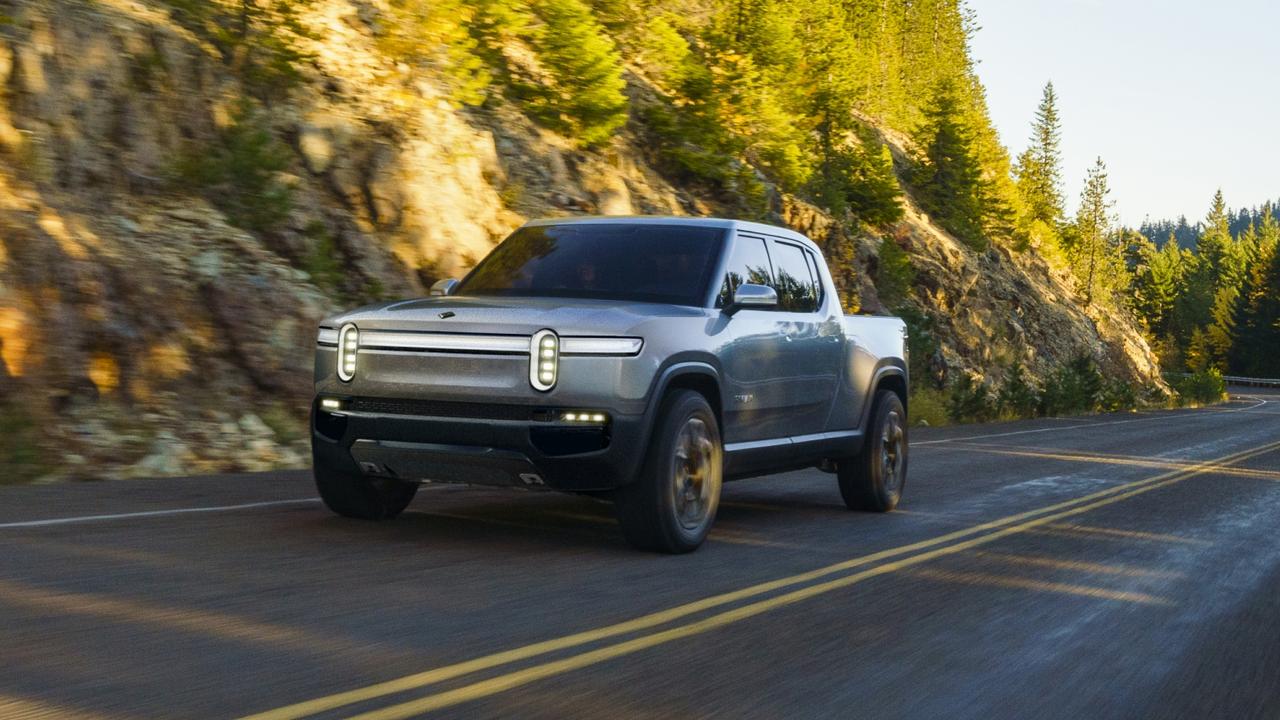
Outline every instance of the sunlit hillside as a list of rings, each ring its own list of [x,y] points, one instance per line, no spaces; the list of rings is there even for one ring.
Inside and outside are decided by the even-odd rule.
[[[438,278],[460,275],[525,218],[578,213],[726,215],[785,224],[807,234],[825,248],[849,311],[901,313],[912,326],[916,416],[933,422],[1126,408],[1167,397],[1155,357],[1114,287],[1081,285],[1077,250],[1035,190],[1034,158],[1011,159],[991,128],[967,46],[974,21],[957,0],[902,3],[771,0],[651,2],[608,0],[371,1],[31,0],[15,4],[0,29],[0,147],[0,380],[3,461],[10,479],[151,475],[304,465],[314,322],[331,310],[377,299],[415,295]]]

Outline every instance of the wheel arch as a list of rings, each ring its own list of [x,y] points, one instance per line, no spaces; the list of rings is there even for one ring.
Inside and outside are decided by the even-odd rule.
[[[657,375],[650,389],[649,398],[642,425],[643,431],[639,447],[648,448],[663,400],[673,390],[690,389],[703,395],[712,408],[722,435],[724,431],[723,406],[719,370],[709,362],[698,360],[688,360],[673,363],[662,369]],[[634,475],[628,481],[634,479]]]
[[[880,365],[874,373],[864,402],[860,427],[866,433],[870,420],[876,395],[881,390],[888,390],[895,393],[899,398],[909,419],[909,387],[907,371],[900,363],[892,359],[881,360]]]

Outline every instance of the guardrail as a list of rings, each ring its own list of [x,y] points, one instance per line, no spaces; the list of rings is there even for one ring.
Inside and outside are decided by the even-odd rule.
[[[1252,378],[1236,376],[1224,376],[1223,379],[1230,385],[1239,385],[1255,387],[1280,388],[1280,379]]]

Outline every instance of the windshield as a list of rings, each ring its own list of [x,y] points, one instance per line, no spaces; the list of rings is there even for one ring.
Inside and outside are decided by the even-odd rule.
[[[711,272],[725,231],[719,228],[652,224],[592,223],[521,227],[486,257],[461,283],[454,294],[535,297],[563,297],[696,305],[704,303]]]

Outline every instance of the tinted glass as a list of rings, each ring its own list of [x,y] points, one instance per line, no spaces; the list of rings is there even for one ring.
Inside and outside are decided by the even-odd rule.
[[[794,312],[811,312],[817,310],[817,293],[805,252],[798,246],[775,242],[772,246],[772,254],[775,270],[775,287],[778,294],[780,310]]]
[[[816,302],[818,306],[821,306],[823,299],[823,290],[824,286],[822,281],[817,259],[812,252],[805,250],[805,254],[807,258],[816,293]]]
[[[454,294],[536,297],[565,297],[696,305],[702,304],[724,230],[716,228],[662,225],[574,224],[523,227],[507,238],[464,279]]]
[[[763,239],[741,236],[736,239],[727,265],[716,307],[724,307],[731,301],[733,293],[742,283],[748,283],[772,286],[772,274],[770,261]]]

